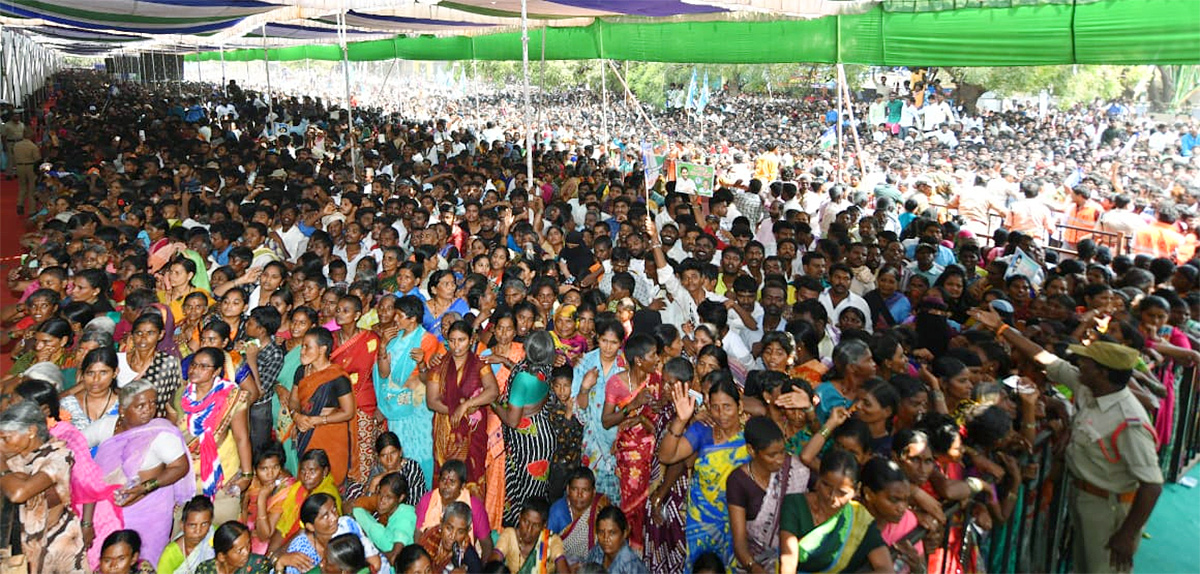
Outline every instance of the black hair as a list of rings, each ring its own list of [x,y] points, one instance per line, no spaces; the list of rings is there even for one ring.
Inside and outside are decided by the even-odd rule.
[[[704,383],[708,390],[710,396],[717,393],[725,394],[733,399],[735,403],[741,404],[741,394],[729,370],[725,369],[711,372],[705,377]]]
[[[594,472],[587,466],[580,466],[571,471],[567,478],[566,484],[569,485],[574,481],[582,479],[588,481],[594,489],[596,481]]]
[[[662,372],[665,375],[670,374],[675,380],[687,383],[693,379],[694,375],[694,368],[691,362],[682,357],[675,357],[670,359],[663,365]]]
[[[299,513],[300,523],[308,525],[313,524],[321,508],[328,503],[336,503],[335,499],[332,495],[322,492],[318,492],[307,497],[302,504]]]
[[[861,476],[862,486],[874,492],[879,492],[891,484],[899,482],[908,482],[907,477],[896,462],[882,457],[874,457],[862,466]]]
[[[320,326],[310,328],[305,334],[305,337],[312,336],[316,339],[318,347],[326,347],[325,357],[329,357],[334,348],[334,339],[331,332],[327,328]]]
[[[270,336],[275,334],[279,329],[282,323],[282,317],[277,308],[270,305],[265,305],[254,308],[250,312],[250,318],[259,324],[266,332]]]
[[[394,447],[400,450],[403,450],[403,446],[397,435],[391,431],[387,431],[381,434],[374,440],[374,450],[377,454],[389,446]]]
[[[1012,418],[1002,409],[995,405],[979,410],[973,411],[965,423],[966,437],[972,444],[983,449],[990,448],[1008,435],[1012,428]]]
[[[760,452],[776,442],[780,442],[784,440],[783,432],[775,422],[767,416],[753,416],[746,422],[744,432],[745,439],[748,445],[753,448],[756,452]]]
[[[69,347],[74,339],[73,331],[69,322],[61,318],[55,317],[51,317],[42,322],[37,328],[37,332],[51,335],[56,338],[67,338],[66,346]]]
[[[253,466],[256,468],[263,462],[272,458],[277,459],[281,467],[286,464],[286,456],[285,451],[281,443],[276,440],[272,440],[258,447],[253,458]]]
[[[456,459],[449,459],[444,462],[439,471],[439,476],[448,472],[454,473],[458,478],[460,482],[466,483],[468,478],[466,465],[464,461]]]
[[[407,574],[407,570],[414,564],[422,558],[427,560],[431,560],[431,558],[426,550],[418,544],[411,544],[405,546],[397,555],[394,561],[394,571],[398,574]]]
[[[140,552],[142,543],[140,535],[136,530],[128,529],[112,531],[104,540],[101,549],[101,553],[111,547],[121,544],[125,544],[129,546],[133,554],[139,554]]]
[[[858,483],[859,475],[859,465],[854,455],[848,451],[837,447],[828,449],[821,457],[820,462],[820,474],[835,473],[840,473]]]
[[[324,558],[343,571],[356,572],[369,567],[363,544],[358,535],[353,533],[346,533],[334,537],[329,541]]]
[[[250,531],[244,524],[236,520],[230,520],[220,525],[213,534],[212,545],[214,552],[219,555],[229,552],[238,538]]]
[[[628,532],[629,528],[627,518],[624,512],[616,505],[610,505],[600,510],[596,518],[597,523],[602,520],[609,520],[614,522],[621,531]]]
[[[136,331],[139,326],[148,324],[161,333],[166,329],[162,315],[156,310],[152,310],[138,316],[131,324],[131,331]]]
[[[51,383],[41,380],[25,380],[17,385],[13,390],[15,394],[38,405],[47,409],[50,419],[59,420],[59,413],[60,405],[58,393]]]
[[[410,486],[407,477],[398,472],[393,472],[383,476],[380,480],[379,487],[388,489],[397,496],[402,496],[406,497],[409,491]],[[401,502],[409,502],[403,498]]]
[[[331,470],[331,465],[327,453],[322,449],[310,449],[302,455],[299,461],[299,465],[311,461],[317,463],[319,467],[323,468],[327,470]]]
[[[181,522],[186,521],[188,515],[192,513],[197,513],[208,512],[211,516],[214,511],[214,506],[211,499],[203,495],[196,495],[185,504],[181,512]]]

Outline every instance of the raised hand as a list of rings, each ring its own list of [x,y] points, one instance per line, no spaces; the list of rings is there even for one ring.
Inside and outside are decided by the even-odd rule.
[[[686,386],[682,383],[675,383],[670,390],[672,401],[676,409],[677,417],[681,420],[686,422],[692,418],[695,413],[696,405],[694,398],[688,394]]]

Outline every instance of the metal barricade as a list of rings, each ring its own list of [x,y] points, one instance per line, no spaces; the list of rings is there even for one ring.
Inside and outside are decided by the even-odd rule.
[[[1193,466],[1197,463],[1200,456],[1200,390],[1197,389],[1199,368],[1190,365],[1175,382],[1176,404],[1175,421],[1164,477],[1167,482],[1175,482]]]
[[[1114,257],[1132,251],[1131,237],[1122,232],[1114,232],[1076,226],[1059,222],[1056,226],[1055,238],[1058,242],[1058,246],[1050,246],[1046,248],[1063,254],[1074,255],[1078,252],[1065,246],[1074,244],[1066,241],[1064,237],[1067,230],[1084,232],[1088,233],[1098,246],[1108,246]]]

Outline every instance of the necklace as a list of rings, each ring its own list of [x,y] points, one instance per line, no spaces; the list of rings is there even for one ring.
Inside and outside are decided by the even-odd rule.
[[[84,407],[85,415],[91,420],[96,420],[103,416],[106,414],[111,403],[113,393],[110,387],[107,393],[104,406],[99,415],[100,416],[92,417],[88,402],[89,404],[89,394],[85,392],[84,395]]]
[[[747,463],[747,472],[756,484],[765,491],[769,490],[769,488],[771,473],[767,473],[767,477],[764,479],[760,479],[758,475],[756,474],[753,462]]]

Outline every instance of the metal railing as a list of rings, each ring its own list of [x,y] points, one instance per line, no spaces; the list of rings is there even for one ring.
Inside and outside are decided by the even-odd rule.
[[[1037,471],[1032,478],[1019,482],[1016,487],[1016,503],[1007,521],[995,524],[989,532],[978,528],[974,518],[975,511],[984,504],[975,498],[950,503],[944,507],[947,524],[961,525],[964,535],[952,537],[957,544],[952,547],[948,527],[940,540],[948,555],[958,556],[964,565],[969,564],[967,557],[977,559],[977,570],[998,573],[1064,573],[1073,571],[1072,526],[1068,503],[1074,486],[1065,467],[1063,454],[1055,445],[1053,432],[1043,430],[1035,440],[1032,451],[1021,459],[1022,466],[1037,463]],[[1176,380],[1176,411],[1171,443],[1160,448],[1165,481],[1174,482],[1200,460],[1200,393],[1197,366],[1185,368]],[[917,541],[926,535],[919,526],[907,539]],[[942,571],[928,574],[953,574],[944,567]]]

